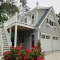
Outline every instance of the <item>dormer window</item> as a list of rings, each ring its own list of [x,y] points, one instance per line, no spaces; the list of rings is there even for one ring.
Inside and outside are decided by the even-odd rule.
[[[32,14],[32,24],[34,24],[34,14]]]
[[[48,22],[48,17],[47,19],[47,24]]]
[[[32,19],[34,19],[34,14],[32,14]]]

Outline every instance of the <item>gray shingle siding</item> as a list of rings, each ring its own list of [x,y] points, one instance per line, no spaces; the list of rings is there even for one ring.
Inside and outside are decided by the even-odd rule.
[[[39,27],[39,26],[44,19],[46,15],[47,15],[51,8],[51,7],[48,9],[47,9],[43,16],[41,18],[35,26],[35,27]]]

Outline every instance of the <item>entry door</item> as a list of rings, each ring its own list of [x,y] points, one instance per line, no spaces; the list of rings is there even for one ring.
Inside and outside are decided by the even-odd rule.
[[[24,45],[24,34],[22,34],[22,45]]]
[[[34,47],[34,35],[32,35],[32,47]]]

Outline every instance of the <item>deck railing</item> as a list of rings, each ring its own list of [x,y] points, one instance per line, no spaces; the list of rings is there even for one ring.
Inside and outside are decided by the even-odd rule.
[[[0,43],[1,53],[0,51],[1,54],[0,55],[3,55],[3,42],[1,32],[1,27],[0,29]]]
[[[15,15],[11,17],[8,21],[6,21],[5,25],[8,26],[9,26],[14,23],[17,22],[22,23],[20,24],[25,24],[30,26],[34,26],[34,24],[32,24],[32,22],[31,18],[30,18],[27,16],[18,16],[18,14],[15,14]]]

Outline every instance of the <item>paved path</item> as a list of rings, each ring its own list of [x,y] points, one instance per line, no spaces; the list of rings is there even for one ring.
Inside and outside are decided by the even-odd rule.
[[[46,53],[45,60],[60,60],[60,51],[54,51],[56,52],[52,52]],[[4,59],[1,59],[1,55],[0,58],[0,60],[2,60]]]

